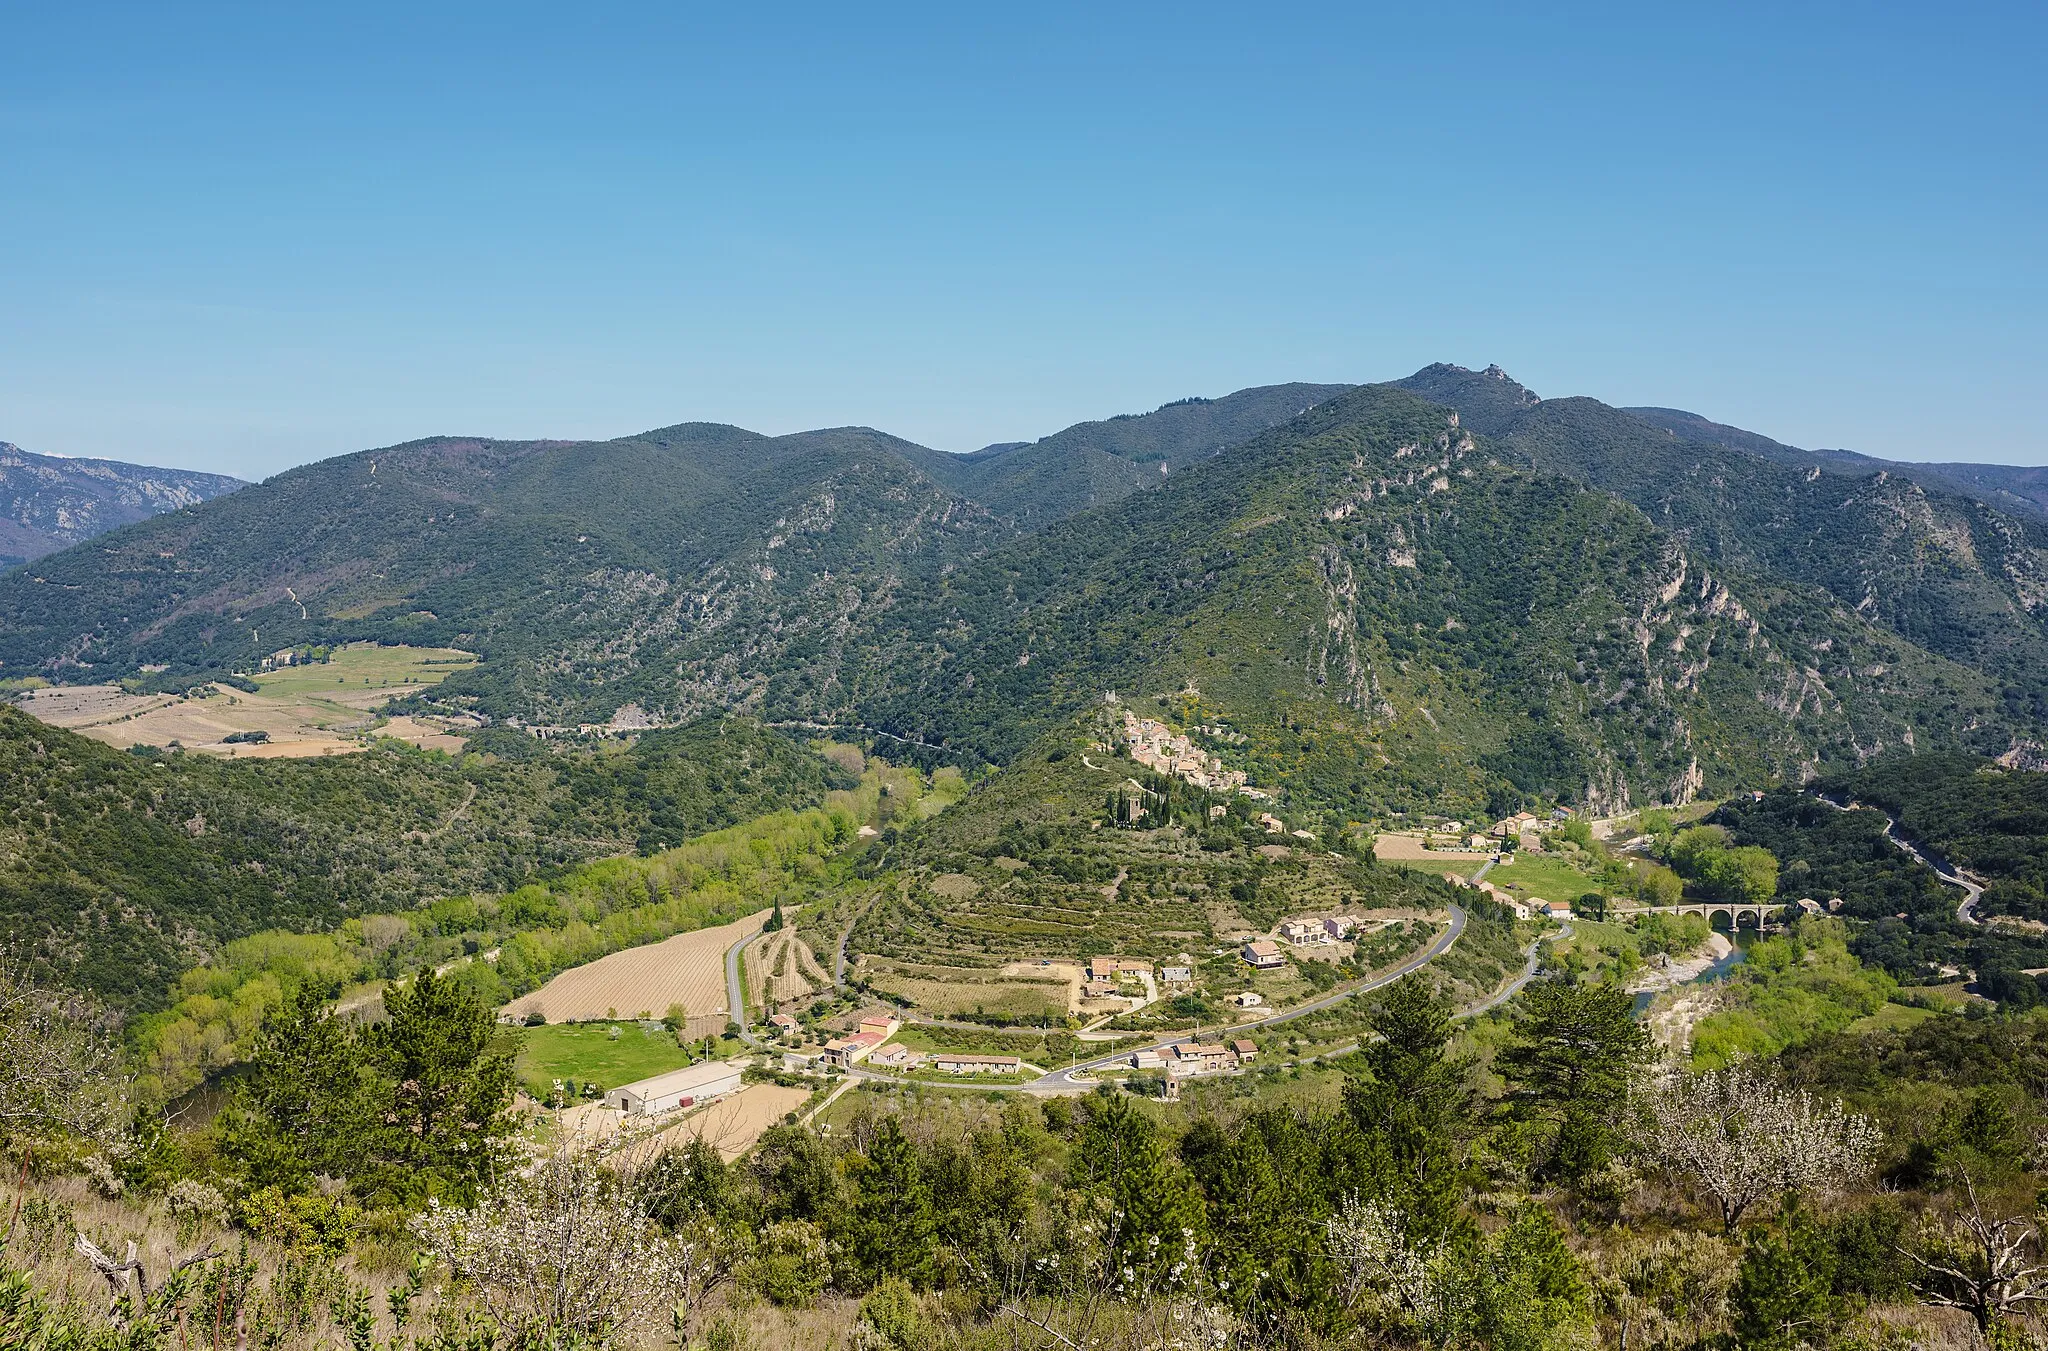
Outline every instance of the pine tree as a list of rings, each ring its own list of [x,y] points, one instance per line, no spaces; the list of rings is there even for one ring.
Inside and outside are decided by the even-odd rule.
[[[513,1085],[512,1057],[498,1046],[494,1015],[477,997],[427,968],[404,985],[391,988],[384,996],[388,1022],[370,1029],[365,1039],[369,1062],[381,1077],[379,1123],[375,1141],[380,1184],[402,1198],[441,1195],[465,1200],[491,1169],[499,1142],[512,1129],[506,1113]]]
[[[225,1157],[232,1158],[252,1189],[275,1185],[290,1193],[308,1189],[316,1175],[352,1177],[361,1169],[369,1124],[369,1086],[364,1048],[353,1023],[334,1015],[319,991],[305,985],[265,1020],[247,1070],[233,1085],[229,1106],[215,1126]]]
[[[1095,1100],[1076,1152],[1077,1164],[1086,1183],[1109,1199],[1117,1215],[1113,1230],[1127,1261],[1135,1265],[1153,1260],[1178,1261],[1186,1230],[1198,1230],[1202,1220],[1201,1200],[1189,1177],[1163,1149],[1155,1125],[1120,1097]]]
[[[1507,1107],[1516,1119],[1546,1123],[1552,1128],[1541,1171],[1574,1183],[1605,1165],[1625,1133],[1632,1081],[1651,1051],[1648,1032],[1633,1017],[1632,996],[1617,984],[1591,985],[1555,978],[1532,983],[1525,991],[1512,1042],[1497,1056],[1496,1069],[1508,1083]]]
[[[856,1174],[856,1192],[853,1210],[854,1252],[864,1269],[876,1277],[897,1276],[917,1287],[928,1285],[934,1277],[937,1228],[929,1189],[923,1177],[914,1145],[903,1133],[894,1116],[885,1117]]]

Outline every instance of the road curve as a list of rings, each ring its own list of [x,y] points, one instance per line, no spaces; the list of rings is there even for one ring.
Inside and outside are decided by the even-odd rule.
[[[1478,1017],[1505,1003],[1516,995],[1538,974],[1541,964],[1541,948],[1544,943],[1568,938],[1573,931],[1570,923],[1566,922],[1557,932],[1537,937],[1529,946],[1523,971],[1509,984],[1484,1000],[1453,1015],[1454,1020]]]
[[[767,1049],[766,1044],[753,1035],[747,1016],[739,967],[741,953],[745,945],[760,935],[758,931],[742,937],[727,949],[725,955],[725,972],[728,996],[729,1019],[739,1027],[741,1041],[755,1049]]]
[[[1885,836],[1896,846],[1912,858],[1928,867],[1943,882],[1960,888],[1966,894],[1958,906],[1957,917],[1961,923],[1974,926],[1982,923],[1973,912],[1983,893],[1983,885],[1973,880],[1899,835],[1896,821],[1880,809],[1851,800],[1848,804],[1838,802],[1816,791],[1812,796],[1838,810],[1864,810],[1878,814],[1885,822]]]

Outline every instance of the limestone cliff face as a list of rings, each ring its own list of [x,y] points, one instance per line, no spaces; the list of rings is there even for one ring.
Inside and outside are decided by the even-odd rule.
[[[29,453],[10,443],[0,442],[0,567],[32,560],[125,524],[202,502],[246,486],[242,481],[227,476],[93,459],[70,459]]]

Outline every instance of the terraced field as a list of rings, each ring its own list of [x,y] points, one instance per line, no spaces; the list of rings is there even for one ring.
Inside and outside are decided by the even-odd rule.
[[[786,928],[766,934],[747,947],[744,954],[748,1002],[752,1009],[759,1010],[800,999],[832,982],[809,946],[794,928]]]
[[[855,929],[852,948],[872,959],[991,971],[1017,960],[1118,955],[1160,957],[1236,941],[1265,932],[1280,915],[1401,904],[1397,877],[1317,849],[1270,845],[1252,855],[1218,856],[1178,830],[1100,832],[1070,852],[1044,855],[1029,863],[1011,857],[969,862],[965,868],[913,877],[874,905]]]

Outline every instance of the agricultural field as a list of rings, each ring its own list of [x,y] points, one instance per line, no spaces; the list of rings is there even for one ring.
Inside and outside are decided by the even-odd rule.
[[[610,1020],[626,1017],[662,1018],[677,1006],[682,1010],[685,1038],[692,1039],[721,1031],[730,1018],[723,967],[725,951],[746,936],[758,932],[772,911],[764,910],[729,924],[679,934],[664,940],[612,954],[559,973],[540,988],[505,1005],[500,1016],[519,1023],[537,1011],[551,1024]]]
[[[764,1131],[807,1103],[812,1091],[769,1083],[755,1083],[699,1111],[690,1112],[675,1125],[656,1136],[657,1148],[670,1148],[690,1138],[700,1138],[710,1143],[727,1163],[735,1161],[750,1149]]]
[[[595,1022],[520,1028],[516,1033],[518,1049],[514,1067],[523,1088],[538,1100],[546,1101],[554,1081],[574,1078],[581,1083],[594,1082],[607,1090],[692,1063],[693,1057],[678,1045],[676,1035],[665,1027],[649,1030],[637,1022]]]
[[[935,1017],[995,1018],[1007,1023],[1063,1025],[1068,1015],[1069,983],[1064,979],[1007,978],[982,970],[904,964],[870,963],[864,958],[861,971],[873,989],[908,1000],[922,1013]]]
[[[1420,865],[1475,865],[1493,856],[1493,850],[1425,849],[1424,836],[1416,834],[1380,833],[1374,839],[1374,853],[1381,861]]]
[[[38,719],[116,747],[179,745],[191,750],[233,758],[291,758],[346,753],[365,748],[364,734],[371,731],[439,749],[459,750],[462,743],[445,724],[431,719],[397,718],[379,728],[375,709],[391,699],[423,689],[475,664],[475,656],[457,650],[357,645],[336,649],[329,660],[258,675],[254,694],[224,685],[200,686],[193,696],[131,694],[114,685],[64,686],[35,690],[19,698],[19,705]]]
[[[749,1008],[757,1012],[802,999],[833,982],[811,950],[793,927],[787,927],[763,935],[744,950],[743,963]]]
[[[334,649],[327,661],[294,665],[253,676],[266,695],[279,698],[321,698],[349,704],[362,703],[361,690],[379,691],[382,700],[440,683],[450,675],[472,668],[479,660],[474,654],[455,649],[381,645],[362,643]]]
[[[1538,896],[1544,900],[1574,902],[1582,895],[1597,888],[1595,880],[1562,858],[1521,851],[1512,865],[1497,865],[1488,871],[1484,880],[1512,893],[1518,900]]]

